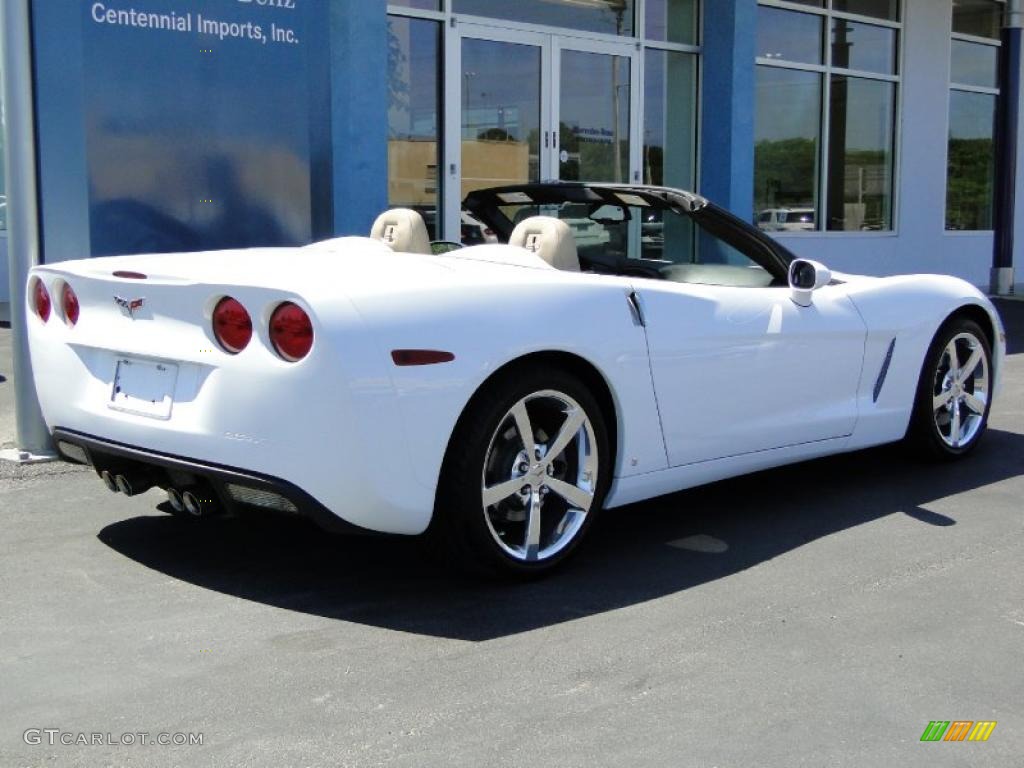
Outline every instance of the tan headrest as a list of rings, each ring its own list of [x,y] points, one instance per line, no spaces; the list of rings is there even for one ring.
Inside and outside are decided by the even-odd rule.
[[[571,228],[564,222],[554,217],[536,216],[524,220],[515,227],[509,241],[510,245],[522,247],[536,254],[557,270],[580,272],[580,267],[575,240]]]
[[[377,218],[371,231],[371,238],[386,243],[396,252],[413,253],[431,255],[430,239],[422,216],[417,212],[410,209],[397,208],[386,211]]]

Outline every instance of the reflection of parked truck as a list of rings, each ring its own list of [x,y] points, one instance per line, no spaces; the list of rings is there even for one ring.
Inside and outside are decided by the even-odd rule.
[[[763,231],[785,232],[790,231],[814,231],[816,227],[815,214],[814,209],[809,207],[805,208],[781,208],[767,209],[760,212],[757,219],[757,226]]]

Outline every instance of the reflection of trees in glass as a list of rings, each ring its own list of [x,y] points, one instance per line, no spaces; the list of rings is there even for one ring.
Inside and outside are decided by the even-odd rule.
[[[814,139],[793,138],[776,141],[764,140],[755,144],[755,209],[777,207],[813,207],[816,196],[815,189],[817,143]]]
[[[947,195],[946,227],[952,230],[987,230],[992,228],[993,176],[993,165],[994,149],[992,140],[988,138],[973,139],[951,139],[949,143],[949,173]]]
[[[614,182],[621,183],[622,179],[617,177],[617,170],[621,174],[621,168],[628,165],[629,139],[620,139],[618,164],[614,153],[615,141],[613,136],[590,136],[580,133],[574,126],[561,122],[559,132],[560,150],[568,153],[568,160],[560,164],[560,176],[561,180]],[[587,178],[583,178],[581,169],[585,169]]]

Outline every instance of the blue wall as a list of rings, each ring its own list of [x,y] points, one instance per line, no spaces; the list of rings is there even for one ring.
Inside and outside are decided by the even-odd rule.
[[[755,66],[757,7],[756,0],[707,0],[704,13],[702,108],[700,147],[700,185],[702,194],[747,221],[753,219]]]
[[[357,0],[274,0],[267,6],[244,0],[79,0],[34,0],[33,9],[44,255],[48,261],[108,254],[296,244],[335,234],[362,233],[386,202],[386,19],[384,4]],[[173,29],[151,28],[154,20]]]

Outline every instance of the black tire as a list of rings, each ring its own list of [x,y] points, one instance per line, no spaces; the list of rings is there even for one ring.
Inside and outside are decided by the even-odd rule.
[[[611,480],[612,458],[605,418],[595,397],[579,378],[560,369],[533,370],[518,368],[501,375],[485,385],[474,397],[453,432],[442,469],[432,521],[426,537],[435,555],[462,572],[501,578],[530,579],[549,573],[566,561],[578,548],[600,511]],[[494,449],[509,431],[498,432],[510,416],[511,409],[523,400],[544,392],[560,393],[572,399],[583,411],[593,432],[593,448],[596,452],[597,479],[593,486],[593,498],[578,530],[560,550],[548,557],[531,561],[520,559],[503,549],[493,528],[500,505],[528,504],[514,496],[484,511],[485,460],[493,463]],[[552,516],[557,515],[560,498],[552,494]],[[542,433],[535,423],[534,436]],[[515,429],[517,447],[522,444]],[[565,503],[566,515],[571,506]]]
[[[954,316],[941,327],[929,348],[923,363],[906,441],[907,445],[918,455],[927,459],[951,460],[963,457],[975,449],[986,429],[991,405],[991,391],[993,374],[991,345],[985,332],[975,321],[963,316]],[[965,335],[973,338],[984,356],[984,369],[987,373],[985,405],[976,429],[972,428],[970,438],[957,445],[950,444],[952,425],[945,434],[932,400],[943,390],[943,381],[948,370],[947,348],[954,340]],[[979,385],[974,379],[965,383],[963,390],[972,396]],[[973,418],[976,414],[965,406],[957,405],[961,414],[966,413]]]

